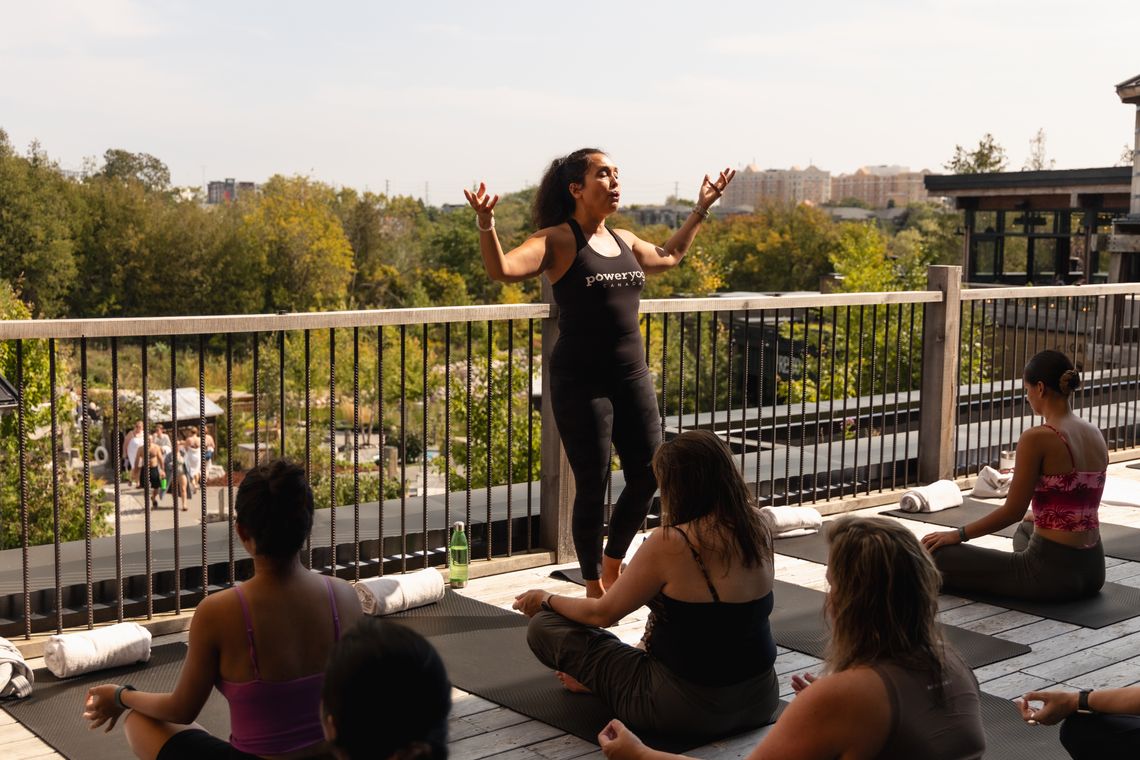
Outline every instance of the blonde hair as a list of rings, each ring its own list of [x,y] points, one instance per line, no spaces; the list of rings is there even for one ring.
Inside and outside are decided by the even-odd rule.
[[[941,577],[930,556],[911,532],[897,521],[887,518],[846,516],[831,522],[827,534],[830,546],[828,562],[831,587],[826,604],[831,617],[832,631],[825,658],[828,672],[838,672],[858,666],[888,661],[930,673],[935,683],[941,684],[944,661],[942,636],[936,620]]]

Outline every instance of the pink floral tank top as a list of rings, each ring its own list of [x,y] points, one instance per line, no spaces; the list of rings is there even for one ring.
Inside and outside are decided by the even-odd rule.
[[[1106,472],[1077,471],[1070,444],[1060,431],[1049,425],[1044,425],[1060,437],[1069,453],[1074,468],[1070,473],[1041,476],[1035,488],[1032,503],[1034,522],[1037,527],[1070,532],[1083,532],[1099,528],[1098,510],[1106,478]]]

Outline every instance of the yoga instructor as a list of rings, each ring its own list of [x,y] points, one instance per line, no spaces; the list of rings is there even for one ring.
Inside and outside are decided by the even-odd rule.
[[[518,247],[504,254],[495,230],[494,209],[499,197],[490,195],[481,182],[476,192],[464,191],[477,216],[481,252],[488,275],[495,281],[512,282],[546,274],[559,310],[559,337],[551,356],[551,406],[574,477],[576,489],[572,525],[574,543],[589,597],[598,597],[617,579],[625,553],[648,512],[656,486],[650,463],[660,440],[660,421],[654,386],[646,365],[637,308],[646,275],[667,271],[681,262],[713,205],[736,173],[727,168],[714,179],[704,176],[693,212],[662,247],[642,240],[629,231],[607,228],[606,219],[618,209],[620,198],[619,169],[607,154],[597,149],[583,148],[553,161],[543,176],[534,201],[533,220],[537,231]],[[620,457],[626,484],[612,512],[608,542],[603,555],[604,489],[610,462],[611,441]]]

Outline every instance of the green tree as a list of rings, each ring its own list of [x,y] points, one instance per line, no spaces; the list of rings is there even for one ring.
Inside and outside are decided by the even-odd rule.
[[[76,281],[76,248],[73,228],[79,214],[77,194],[74,185],[60,174],[57,167],[34,142],[26,157],[18,156],[12,148],[5,133],[0,129],[0,277],[19,289],[37,316],[52,317],[66,316],[66,300]]]
[[[1053,169],[1056,163],[1054,159],[1048,159],[1046,155],[1046,135],[1043,128],[1039,128],[1035,135],[1030,141],[1030,150],[1022,169],[1024,171],[1037,171]]]
[[[771,291],[816,290],[821,276],[831,271],[830,255],[836,244],[838,227],[822,209],[804,204],[792,205],[766,202],[756,214],[734,218],[729,221],[723,258],[736,263],[726,278],[729,289]]]
[[[104,164],[100,174],[106,178],[121,181],[137,181],[150,191],[165,191],[170,189],[170,174],[167,165],[155,156],[145,153],[136,153],[120,149],[109,149],[104,154]]]
[[[1005,150],[996,140],[991,133],[986,133],[979,141],[978,146],[973,150],[969,150],[960,145],[956,145],[954,155],[944,166],[955,174],[969,174],[1001,172],[1005,170],[1008,162]]]

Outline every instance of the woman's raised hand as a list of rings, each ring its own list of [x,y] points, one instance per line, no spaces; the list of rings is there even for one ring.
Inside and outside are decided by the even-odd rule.
[[[725,189],[735,176],[736,170],[726,167],[715,180],[710,179],[709,175],[705,175],[698,194],[698,205],[705,211],[721,197]]]
[[[475,211],[477,215],[480,226],[487,227],[493,218],[493,210],[499,199],[498,195],[493,195],[488,194],[484,183],[480,182],[479,186],[475,192],[464,189],[464,194],[468,202]]]

